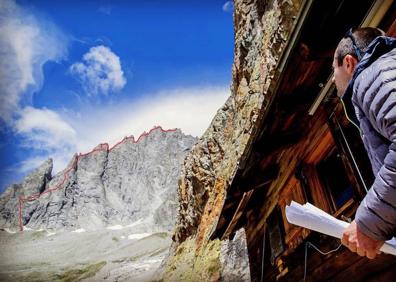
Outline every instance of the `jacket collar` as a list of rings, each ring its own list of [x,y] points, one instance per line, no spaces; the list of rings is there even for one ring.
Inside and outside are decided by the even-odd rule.
[[[383,36],[379,36],[372,41],[369,45],[362,59],[358,64],[356,68],[344,94],[341,98],[344,102],[347,113],[352,120],[358,124],[358,121],[352,103],[353,86],[356,79],[362,71],[368,67],[381,56],[389,52],[396,47],[396,39],[394,38]]]

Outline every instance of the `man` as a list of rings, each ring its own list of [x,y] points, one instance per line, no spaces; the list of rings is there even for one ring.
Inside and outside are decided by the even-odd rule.
[[[343,233],[342,243],[352,251],[372,259],[376,256],[384,242],[396,235],[396,47],[396,39],[383,36],[383,32],[375,28],[359,28],[355,30],[350,30],[347,34],[339,43],[334,55],[333,64],[334,73],[333,82],[335,82],[338,94],[344,102],[348,118],[359,126],[364,144],[370,159],[375,177],[374,183],[361,203],[356,213],[355,219]]]

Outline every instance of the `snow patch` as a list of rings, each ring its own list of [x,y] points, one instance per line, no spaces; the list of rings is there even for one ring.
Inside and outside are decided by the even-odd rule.
[[[119,225],[113,225],[115,226],[110,226],[105,229],[112,230],[120,230],[124,228],[123,226]]]
[[[139,270],[148,271],[153,265],[158,264],[162,261],[162,258],[156,258],[152,259],[148,259],[140,262],[135,263],[134,266],[137,270]]]
[[[78,229],[71,232],[78,233],[86,232],[87,231],[83,228],[79,228],[81,229]]]
[[[14,231],[8,228],[4,228],[5,231],[10,234],[14,234],[17,232],[15,231]]]
[[[137,239],[141,239],[147,237],[151,235],[151,233],[140,233],[136,234],[132,234],[128,236],[129,241],[130,240]]]
[[[48,231],[44,229],[43,228],[37,229],[35,229],[24,226],[23,227],[23,231],[27,231],[38,232]]]
[[[133,227],[142,223],[143,221],[143,219],[140,219],[134,222],[129,225],[126,226],[128,227]]]
[[[47,230],[47,235],[45,236],[49,237],[52,236],[56,234],[56,232],[52,232]]]

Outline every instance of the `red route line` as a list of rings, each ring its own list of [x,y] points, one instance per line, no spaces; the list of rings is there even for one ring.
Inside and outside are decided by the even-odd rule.
[[[58,190],[61,188],[68,178],[68,174],[72,169],[76,169],[78,160],[82,157],[86,156],[99,151],[112,151],[113,149],[129,140],[131,140],[134,144],[139,142],[150,134],[155,130],[159,129],[163,132],[173,132],[178,129],[171,129],[165,130],[160,126],[155,126],[148,132],[143,132],[135,142],[134,136],[126,137],[114,145],[110,149],[108,143],[104,143],[100,144],[88,153],[80,154],[75,157],[73,162],[71,166],[63,173],[63,180],[54,187],[56,188],[51,188],[47,190],[42,193],[38,193],[31,195],[27,197],[19,196],[19,200],[18,204],[19,210],[19,223],[20,231],[23,231],[22,212],[22,207],[24,202],[33,201],[44,195]]]

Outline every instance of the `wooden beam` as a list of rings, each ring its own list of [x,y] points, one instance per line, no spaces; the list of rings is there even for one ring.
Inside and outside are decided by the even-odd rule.
[[[239,190],[246,192],[252,190],[260,188],[265,186],[271,182],[278,177],[279,173],[279,165],[275,164],[270,164],[267,168],[263,169],[258,169],[258,166],[256,170],[251,170],[243,179],[239,180],[238,186]]]
[[[382,254],[378,256],[374,260],[370,260],[364,257],[359,259],[356,263],[352,264],[348,267],[341,271],[337,271],[335,276],[330,279],[340,281],[347,281],[351,276],[356,280],[365,280],[369,277],[366,276],[376,276],[372,274],[384,274],[389,271],[391,273],[395,274],[394,266],[396,265],[396,261],[393,256],[389,255]],[[385,280],[380,280],[380,279],[376,281],[387,281]],[[388,269],[388,271],[385,270]]]
[[[268,136],[263,136],[263,139],[258,142],[254,143],[254,151],[258,152],[262,155],[268,155],[274,152],[279,150],[288,148],[296,144],[303,136],[304,130],[301,128],[296,128],[285,132],[277,132],[272,135]]]
[[[254,191],[255,190],[251,190],[249,191],[244,193],[240,202],[235,212],[233,217],[225,231],[221,239],[222,240],[229,237],[229,236],[234,230],[234,229],[238,222],[240,218],[243,214],[245,208],[250,198]]]

